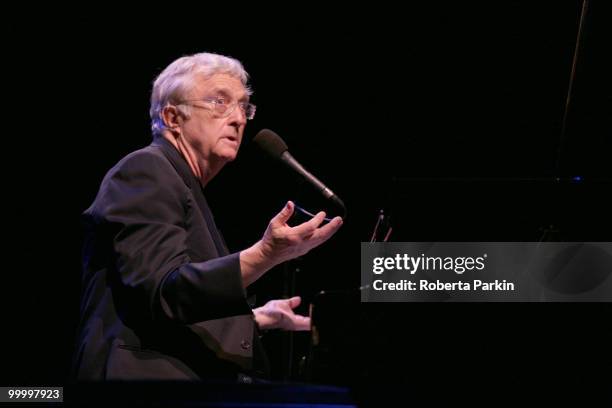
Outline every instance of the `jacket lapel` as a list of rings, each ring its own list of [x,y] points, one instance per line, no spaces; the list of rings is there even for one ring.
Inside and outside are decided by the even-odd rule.
[[[161,136],[156,136],[152,144],[159,147],[165,156],[170,162],[184,181],[186,185],[190,188],[196,201],[201,213],[205,220],[211,240],[212,240],[220,257],[230,253],[215,223],[213,216],[203,192],[202,186],[200,182],[195,176],[184,159],[172,144]]]

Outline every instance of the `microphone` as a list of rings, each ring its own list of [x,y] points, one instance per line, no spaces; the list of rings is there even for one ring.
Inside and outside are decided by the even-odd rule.
[[[329,188],[301,165],[289,152],[286,144],[281,137],[271,130],[267,129],[260,130],[253,140],[261,149],[273,158],[279,160],[302,176],[328,199],[338,205],[344,211],[343,220],[346,216],[346,208],[342,200]]]

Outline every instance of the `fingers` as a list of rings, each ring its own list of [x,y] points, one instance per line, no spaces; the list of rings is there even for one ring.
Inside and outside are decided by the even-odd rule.
[[[284,313],[288,320],[289,325],[284,328],[287,330],[306,331],[311,329],[311,322],[310,317],[308,317],[296,314],[291,311],[289,311]],[[286,300],[286,304],[292,309],[294,309],[300,305],[301,301],[301,296],[295,296]]]
[[[294,309],[300,305],[301,301],[301,297],[299,296],[294,296],[294,297],[287,299],[288,304],[291,309]]]
[[[291,230],[291,234],[295,234],[300,236],[302,238],[306,238],[310,237],[324,220],[326,215],[325,212],[320,211],[315,217],[310,220],[292,228]]]
[[[311,330],[311,319],[308,317],[303,316],[299,315],[295,315],[293,321],[294,325],[293,330],[298,331],[307,331]]]
[[[336,233],[342,225],[343,221],[341,217],[338,216],[333,219],[327,224],[322,227],[318,228],[313,234],[312,238],[321,241],[318,243],[323,243]]]
[[[254,316],[260,328],[264,329],[276,329],[298,331],[307,331],[311,329],[311,321],[310,317],[295,314],[292,309],[296,308],[301,302],[301,297],[295,296],[288,299],[271,300],[261,307],[253,309]]]
[[[294,204],[292,201],[288,201],[286,205],[284,207],[271,221],[272,224],[281,226],[286,224],[286,222],[290,219],[293,214],[294,210]]]
[[[270,259],[272,264],[277,264],[287,260],[292,259],[305,254],[328,239],[339,229],[342,224],[342,218],[336,217],[326,225],[321,226],[325,219],[326,214],[322,211],[318,213],[310,220],[294,227],[287,225],[287,222],[294,212],[295,206],[292,201],[288,201],[286,205],[271,221],[261,241],[262,252],[266,258]]]

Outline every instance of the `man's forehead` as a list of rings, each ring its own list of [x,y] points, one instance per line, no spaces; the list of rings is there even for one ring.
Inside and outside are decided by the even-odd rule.
[[[213,76],[199,80],[197,88],[201,91],[209,95],[214,94],[219,94],[237,99],[244,99],[249,97],[246,90],[240,79],[234,77],[226,74],[215,74]]]

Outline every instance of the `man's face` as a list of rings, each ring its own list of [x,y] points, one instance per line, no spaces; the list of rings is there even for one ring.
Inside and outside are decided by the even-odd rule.
[[[184,138],[200,158],[209,163],[225,163],[235,159],[241,142],[246,122],[245,113],[236,105],[230,115],[226,117],[219,117],[214,110],[214,104],[205,102],[205,100],[222,100],[226,103],[231,104],[238,102],[248,102],[249,98],[247,92],[239,79],[226,74],[216,74],[206,79],[202,78],[196,82],[196,87],[184,98],[190,101],[191,111],[190,117],[184,121],[181,127]]]

